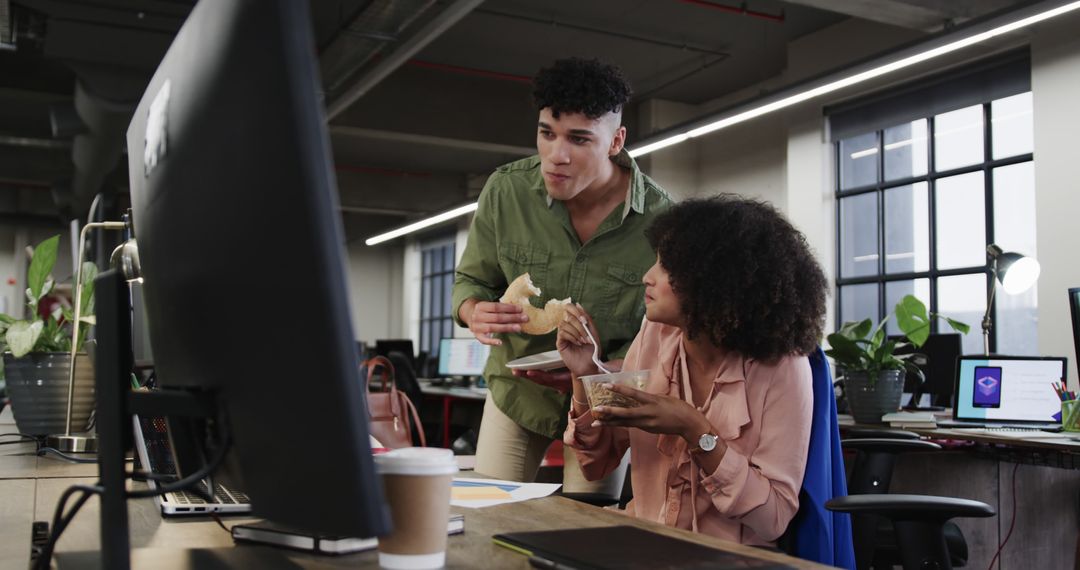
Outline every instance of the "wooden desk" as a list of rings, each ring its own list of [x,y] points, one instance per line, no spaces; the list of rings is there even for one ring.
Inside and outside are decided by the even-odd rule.
[[[449,449],[452,443],[450,439],[450,425],[453,400],[458,399],[484,402],[488,394],[488,390],[484,388],[469,387],[437,386],[433,385],[429,379],[419,379],[420,391],[426,396],[441,398],[442,402],[442,446]]]
[[[496,533],[627,524],[744,555],[781,562],[800,569],[828,568],[821,565],[664,526],[556,496],[483,509],[453,509],[465,514],[465,534],[450,537],[446,568],[529,568],[526,557],[494,544],[490,537]],[[270,553],[284,560],[272,562],[288,568],[377,568],[377,552],[371,551],[339,557],[328,557],[250,545],[233,546],[230,535],[212,521],[204,519],[182,520],[160,518],[155,500],[129,500],[132,547],[158,549],[218,549],[219,558],[235,559],[249,555]],[[0,568],[25,568],[29,560],[30,524],[32,520],[48,520],[60,494],[69,484],[94,482],[87,478],[0,481],[0,491],[18,500],[5,500],[0,507],[0,536],[4,536],[0,552]],[[98,549],[98,500],[94,497],[85,505],[58,544],[59,561],[64,562],[63,552],[92,551]],[[142,552],[158,562],[179,557],[174,552]],[[247,518],[225,518],[226,525],[252,520]]]

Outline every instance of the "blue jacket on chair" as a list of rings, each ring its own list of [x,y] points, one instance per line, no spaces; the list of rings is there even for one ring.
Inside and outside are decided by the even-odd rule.
[[[793,533],[793,555],[803,559],[854,570],[855,566],[850,515],[826,511],[824,503],[833,498],[847,495],[846,476],[840,442],[836,406],[830,367],[820,346],[809,358],[813,376],[813,415],[806,469],[800,495],[800,508],[788,527]]]

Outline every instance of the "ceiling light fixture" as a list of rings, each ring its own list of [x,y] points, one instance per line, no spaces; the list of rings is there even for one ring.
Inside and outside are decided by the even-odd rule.
[[[422,229],[475,211],[479,204],[474,202],[436,215],[391,231],[364,240],[366,245],[372,246]]]
[[[860,65],[782,90],[772,95],[750,101],[697,121],[665,131],[647,139],[628,151],[631,157],[638,157],[782,109],[813,99],[964,48],[1013,31],[1080,9],[1080,1],[1049,0],[1021,8],[1002,15],[971,23],[941,34],[936,37]],[[478,204],[473,203],[368,239],[365,243],[371,246],[474,211]]]

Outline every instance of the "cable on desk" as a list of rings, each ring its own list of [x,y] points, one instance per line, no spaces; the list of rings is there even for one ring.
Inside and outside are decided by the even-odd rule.
[[[37,450],[37,455],[42,456],[50,453],[68,461],[75,463],[97,463],[97,459],[82,458],[67,454],[55,448],[49,447],[42,447]]]
[[[157,489],[149,489],[141,491],[132,491],[125,494],[129,498],[146,498],[160,496],[170,492],[179,491],[197,483],[207,477],[223,463],[227,451],[231,443],[231,439],[228,433],[225,433],[222,442],[213,458],[199,470],[184,478],[161,486]]]
[[[995,562],[998,561],[1000,554],[1010,538],[1014,528],[1016,517],[1016,472],[1021,463],[1015,463],[1012,475],[1012,508],[1011,519],[1009,529],[1004,539],[999,545],[988,567],[988,570],[992,570]]]
[[[221,518],[217,513],[213,512],[209,513],[211,517],[220,527],[231,535],[231,528],[226,526]]]
[[[36,436],[25,434],[12,432],[10,433],[0,434],[0,438],[7,437],[16,437],[20,438],[20,440],[9,442],[2,442],[5,443],[18,443],[27,440],[38,442],[39,438]]]
[[[92,495],[104,493],[104,489],[97,485],[92,486],[84,485],[73,485],[63,492],[54,513],[50,535],[48,540],[42,548],[35,565],[37,570],[49,570],[53,551],[62,533],[70,523],[81,508]],[[77,492],[83,493],[67,514],[63,512],[70,497]]]

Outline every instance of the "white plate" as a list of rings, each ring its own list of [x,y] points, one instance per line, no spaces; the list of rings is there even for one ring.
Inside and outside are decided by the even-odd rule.
[[[520,358],[506,363],[507,368],[518,370],[545,370],[559,368],[563,366],[563,362],[557,349],[545,352]]]

